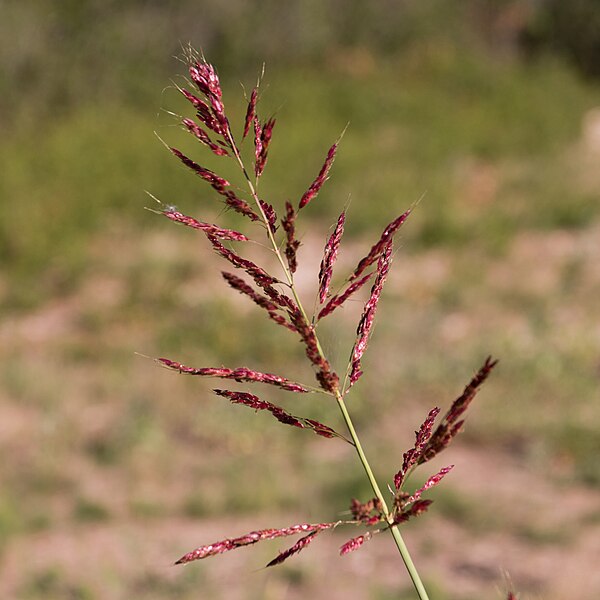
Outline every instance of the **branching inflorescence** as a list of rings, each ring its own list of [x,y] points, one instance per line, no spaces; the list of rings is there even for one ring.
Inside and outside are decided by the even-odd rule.
[[[303,345],[308,359],[314,368],[318,386],[299,383],[284,377],[243,367],[212,367],[194,368],[166,358],[156,359],[162,366],[183,374],[224,379],[243,384],[263,383],[291,393],[323,393],[336,401],[348,430],[346,436],[313,419],[292,415],[278,406],[245,391],[214,389],[216,395],[258,411],[267,411],[281,423],[312,431],[319,436],[345,441],[354,447],[375,495],[365,503],[352,498],[349,519],[323,523],[295,525],[283,528],[254,531],[242,536],[201,546],[181,557],[176,564],[187,563],[266,540],[301,534],[296,543],[273,559],[267,566],[277,565],[304,549],[322,532],[346,525],[365,528],[361,534],[350,539],[340,547],[341,556],[355,551],[376,534],[390,530],[421,600],[428,597],[397,527],[428,509],[432,501],[422,499],[423,494],[438,483],[452,469],[452,465],[443,468],[429,478],[419,489],[409,492],[404,488],[411,473],[446,448],[463,427],[463,414],[496,363],[489,357],[435,428],[440,408],[432,408],[417,432],[414,446],[405,453],[386,500],[373,474],[345,404],[346,395],[362,375],[361,360],[367,348],[380,298],[392,261],[394,236],[410,215],[410,210],[403,212],[386,227],[378,240],[345,280],[338,293],[331,296],[330,286],[344,230],[346,213],[342,212],[332,233],[326,242],[318,276],[318,295],[315,314],[309,317],[298,295],[294,280],[300,243],[295,235],[298,214],[314,201],[328,177],[337,153],[339,140],[329,148],[320,171],[296,205],[286,201],[282,218],[278,217],[275,208],[258,195],[258,185],[266,166],[276,119],[260,120],[257,113],[259,94],[258,86],[251,91],[240,140],[254,135],[253,169],[247,168],[225,111],[219,79],[215,68],[191,51],[188,56],[189,76],[197,90],[179,89],[196,111],[196,120],[182,118],[182,126],[215,155],[234,161],[243,174],[249,192],[245,194],[233,189],[229,181],[197,163],[175,148],[169,149],[182,163],[214,189],[228,208],[263,226],[270,245],[280,264],[281,274],[276,277],[231,248],[231,243],[244,243],[250,239],[246,234],[207,223],[181,213],[172,207],[161,207],[160,213],[170,220],[204,232],[214,251],[239,272],[241,277],[225,270],[222,274],[228,284],[262,308],[273,321],[289,330]],[[345,377],[340,378],[322,349],[317,332],[318,322],[329,316],[372,278],[373,284],[358,324],[356,339],[350,354]]]

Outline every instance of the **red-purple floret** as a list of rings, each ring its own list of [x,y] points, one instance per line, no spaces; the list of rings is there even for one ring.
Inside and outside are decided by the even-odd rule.
[[[339,247],[344,230],[345,219],[346,215],[344,210],[338,219],[336,227],[332,234],[325,245],[323,258],[320,266],[319,279],[319,300],[322,305],[325,301],[328,295],[333,271],[333,267],[338,255]]]
[[[369,531],[367,533],[356,537],[349,540],[341,546],[339,552],[341,557],[358,549],[367,541],[371,539],[372,535]]]
[[[247,202],[237,197],[233,191],[229,190],[224,190],[226,191],[220,192],[225,198],[224,202],[228,207],[241,214],[247,217],[252,221],[259,221],[260,217],[256,214]]]
[[[387,226],[376,244],[374,244],[368,254],[361,260],[350,278],[351,282],[356,279],[371,265],[375,263],[385,250],[388,243],[392,240],[394,235],[400,227],[407,219],[411,212],[412,211],[408,210],[393,221]]]
[[[228,152],[223,148],[217,144],[214,143],[206,132],[192,120],[188,118],[184,118],[182,121],[183,125],[202,143],[210,148],[213,153],[218,156],[228,156]]]
[[[272,205],[264,201],[259,199],[259,203],[266,217],[268,226],[273,235],[277,232],[277,215]]]
[[[295,221],[297,214],[291,203],[286,200],[286,215],[281,221],[283,229],[286,233],[286,241],[285,254],[291,273],[295,273],[297,266],[297,261],[296,257],[300,242],[295,237]]]
[[[310,544],[313,540],[320,532],[320,530],[312,532],[305,536],[301,538],[292,546],[286,550],[279,553],[277,557],[270,561],[266,566],[267,567],[275,566],[281,564],[291,556],[298,553]]]
[[[224,193],[226,187],[231,185],[226,179],[222,178],[211,171],[199,165],[175,148],[170,148],[171,152],[180,159],[182,163],[192,170],[200,177],[206,181],[216,190],[220,193]]]
[[[228,390],[214,389],[213,392],[220,396],[228,398],[232,403],[245,405],[256,410],[265,410],[269,412],[281,423],[300,428],[306,429],[310,429],[317,435],[328,438],[337,437],[341,437],[331,428],[311,419],[306,419],[292,415],[283,410],[282,408],[267,401],[264,401],[252,394],[245,392],[234,391]]]
[[[224,229],[212,224],[199,221],[178,211],[170,209],[166,209],[162,211],[163,215],[171,220],[185,225],[192,228],[203,231],[206,234],[222,240],[235,241],[248,241],[248,238],[243,234],[234,230]]]
[[[222,272],[223,277],[232,288],[247,296],[259,306],[267,310],[269,316],[272,320],[296,333],[296,327],[285,319],[282,315],[278,313],[280,306],[264,296],[258,293],[249,285],[245,281],[231,273],[226,272]]]
[[[331,146],[328,152],[324,163],[317,177],[302,197],[299,204],[299,209],[303,208],[312,200],[316,197],[327,178],[335,157],[338,145],[337,142]]]
[[[444,476],[453,469],[454,465],[449,465],[449,466],[442,468],[439,472],[432,476],[417,490],[406,500],[406,504],[413,503],[419,500],[421,496],[424,492],[440,483]]]
[[[254,120],[255,126],[255,174],[257,178],[261,176],[267,163],[268,156],[268,152],[273,130],[275,123],[275,119],[272,118],[267,121],[261,126],[256,116]]]
[[[248,135],[251,125],[253,124],[256,112],[256,106],[258,98],[258,92],[257,88],[253,88],[246,112],[243,134],[242,137],[243,140]]]
[[[219,79],[213,66],[203,61],[196,61],[189,66],[189,71],[191,79],[196,85],[201,93],[205,95],[211,107],[214,116],[220,124],[222,134],[228,130],[228,122],[224,111],[224,107],[221,99],[222,95]]]
[[[341,293],[332,297],[322,310],[318,313],[318,320],[319,320],[332,313],[337,308],[342,305],[345,301],[365,284],[372,277],[374,273],[369,273],[360,279],[352,283]]]

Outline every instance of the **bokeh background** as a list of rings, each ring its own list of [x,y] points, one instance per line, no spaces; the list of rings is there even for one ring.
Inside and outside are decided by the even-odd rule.
[[[304,554],[274,570],[261,569],[283,545],[272,542],[181,568],[171,562],[197,545],[263,527],[282,527],[296,522],[336,520],[352,496],[371,497],[351,448],[288,428],[211,396],[211,383],[179,376],[138,355],[165,356],[196,366],[248,366],[311,382],[299,343],[226,288],[217,271],[221,265],[203,238],[143,209],[152,204],[144,189],[187,213],[228,226],[245,227],[167,152],[155,134],[236,181],[236,175],[187,138],[171,114],[189,112],[174,88],[185,73],[181,50],[190,42],[218,66],[230,117],[239,129],[245,109],[242,86],[249,89],[266,63],[261,115],[278,117],[262,194],[277,207],[299,198],[319,170],[327,148],[349,122],[329,183],[303,216],[300,287],[310,306],[327,229],[345,205],[350,207],[339,272],[352,267],[388,222],[421,198],[413,218],[406,224],[365,363],[366,374],[353,393],[351,409],[380,479],[389,482],[423,417],[432,405],[448,406],[489,352],[502,361],[473,408],[466,432],[435,466],[458,465],[432,496],[431,512],[405,528],[405,536],[434,599],[503,598],[508,573],[522,598],[571,599],[599,597],[600,515],[600,167],[600,7],[595,0],[408,1],[378,0],[229,1],[207,0],[3,0],[0,4],[0,451],[0,596],[28,600],[367,598],[377,600],[413,598],[409,582],[390,539],[380,538],[343,559],[336,550],[354,531],[323,536]],[[362,304],[358,298],[322,328],[328,351],[343,370]],[[291,397],[260,390],[262,396],[341,428],[336,409],[317,398]]]

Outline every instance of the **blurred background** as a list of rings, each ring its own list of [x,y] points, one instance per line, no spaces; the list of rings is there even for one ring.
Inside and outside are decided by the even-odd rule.
[[[380,480],[390,482],[423,417],[434,404],[446,408],[490,352],[501,362],[475,403],[465,434],[430,468],[456,462],[454,472],[429,496],[435,500],[429,514],[405,526],[405,537],[434,599],[503,598],[507,572],[523,598],[569,599],[599,597],[600,513],[600,168],[600,7],[596,0],[464,0],[279,1],[1,0],[0,5],[0,449],[0,591],[3,598],[84,600],[225,598],[232,599],[361,598],[377,600],[414,598],[391,540],[381,536],[356,553],[340,559],[336,550],[354,531],[323,535],[306,553],[273,570],[260,569],[286,544],[271,542],[181,568],[170,566],[177,557],[199,545],[259,528],[338,519],[354,495],[366,501],[371,495],[349,446],[277,425],[271,418],[220,401],[210,393],[211,383],[179,376],[134,353],[168,357],[195,366],[248,366],[312,383],[299,343],[225,286],[217,271],[222,267],[202,237],[143,209],[153,203],[144,190],[196,217],[225,226],[248,227],[221,207],[209,188],[182,167],[154,134],[240,184],[230,164],[220,163],[189,139],[169,112],[193,116],[173,86],[183,81],[182,49],[190,42],[218,67],[230,118],[239,132],[245,109],[244,95],[266,64],[260,113],[278,118],[261,192],[279,210],[286,199],[297,200],[317,174],[329,146],[349,122],[329,183],[302,216],[299,283],[307,304],[312,306],[320,257],[329,226],[349,202],[348,225],[337,274],[346,274],[390,221],[421,198],[405,227],[365,363],[365,375],[353,393],[350,407]],[[335,364],[343,371],[362,306],[360,297],[324,324],[322,336]],[[257,388],[255,392],[296,412],[341,428],[337,410],[319,398],[290,397]]]

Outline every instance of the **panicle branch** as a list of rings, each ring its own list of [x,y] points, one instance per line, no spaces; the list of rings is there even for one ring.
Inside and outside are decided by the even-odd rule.
[[[400,489],[407,476],[410,471],[419,461],[431,437],[435,420],[441,410],[435,406],[430,412],[418,431],[415,434],[416,440],[413,448],[403,454],[403,463],[401,468],[394,477],[394,483],[396,490]]]
[[[256,113],[256,106],[258,98],[258,90],[255,86],[252,91],[250,99],[248,103],[245,119],[243,132],[242,139],[245,139],[249,132],[251,126],[253,125]]]
[[[324,255],[320,266],[319,279],[319,300],[322,305],[325,301],[329,292],[329,288],[333,272],[333,267],[337,259],[340,244],[344,229],[346,214],[344,210],[338,219],[336,227],[326,244],[324,250]]]
[[[296,333],[297,328],[278,312],[282,307],[258,293],[249,285],[245,281],[231,273],[226,272],[222,272],[222,275],[229,285],[234,289],[247,296],[260,307],[265,309],[272,320]]]
[[[286,234],[285,256],[291,273],[295,273],[297,268],[297,251],[301,243],[295,238],[295,221],[297,213],[290,202],[286,201],[286,216],[281,220],[282,226]]]
[[[379,259],[376,279],[371,291],[371,295],[365,306],[364,310],[357,329],[357,338],[352,352],[350,376],[350,387],[359,379],[362,374],[361,365],[361,359],[366,349],[373,325],[376,312],[382,289],[388,274],[391,263],[392,249],[392,240],[390,239]]]
[[[182,122],[189,132],[193,134],[200,142],[208,147],[216,156],[229,156],[229,153],[222,147],[212,141],[207,133],[192,120],[188,118],[184,118]]]
[[[465,388],[462,394],[455,400],[424,448],[419,459],[419,464],[427,462],[448,446],[456,435],[462,430],[464,420],[458,420],[461,415],[466,411],[480,387],[488,377],[498,361],[488,356],[483,365]]]
[[[366,541],[370,540],[372,536],[372,532],[368,532],[364,534],[353,538],[352,538],[345,543],[340,547],[339,552],[340,556],[343,556],[360,548]]]
[[[232,241],[248,241],[249,239],[243,234],[233,230],[221,228],[215,225],[199,221],[191,217],[187,216],[176,210],[168,208],[160,212],[166,217],[175,222],[177,222],[192,228],[203,231],[206,235],[214,237],[218,239]]]
[[[348,285],[346,289],[341,293],[330,298],[329,302],[324,307],[318,314],[318,321],[331,313],[342,304],[366,283],[370,280],[374,273],[373,272],[366,275],[360,279]]]
[[[225,188],[231,185],[227,180],[217,175],[213,172],[199,165],[195,162],[187,157],[182,152],[175,148],[170,148],[172,153],[181,160],[181,162],[193,171],[200,177],[211,185],[214,189],[220,193],[225,193]]]
[[[308,393],[310,390],[303,386],[286,378],[272,374],[252,370],[245,367],[239,367],[235,369],[230,369],[222,367],[216,367],[194,368],[166,358],[158,358],[157,361],[166,367],[184,374],[199,376],[212,377],[234,380],[238,382],[256,382],[263,383],[275,386],[287,391],[298,393]]]
[[[316,530],[301,538],[292,546],[286,550],[279,553],[277,557],[270,561],[265,567],[269,567],[281,564],[291,556],[298,553],[310,544],[313,540],[322,530]]]
[[[267,163],[269,146],[272,138],[272,133],[275,123],[275,118],[268,119],[262,126],[256,116],[254,118],[255,142],[255,175],[257,179],[261,176]]]
[[[265,410],[269,412],[281,423],[303,429],[310,429],[317,435],[328,438],[337,437],[345,439],[331,428],[317,421],[295,416],[288,413],[280,407],[269,402],[261,400],[255,395],[245,392],[234,391],[228,390],[214,389],[213,392],[218,395],[229,399],[232,403],[245,405],[256,410]]]
[[[266,540],[270,540],[282,537],[286,537],[302,533],[306,534],[331,529],[337,526],[339,522],[333,523],[301,524],[279,529],[266,529],[254,531],[239,537],[221,540],[207,545],[201,546],[181,557],[175,564],[185,564],[197,560],[224,553],[234,549],[254,544]]]
[[[361,260],[350,278],[350,282],[356,279],[371,265],[376,262],[385,251],[387,246],[394,236],[397,231],[410,215],[411,211],[407,209],[407,211],[394,220],[386,227],[377,243],[373,245],[368,254]]]
[[[454,467],[454,465],[450,465],[442,468],[439,472],[432,476],[428,478],[428,480],[406,500],[406,504],[413,503],[419,500],[422,494],[429,489],[439,484],[446,474],[450,472]]]
[[[329,149],[324,163],[317,177],[309,187],[302,197],[299,203],[299,209],[303,208],[312,200],[316,197],[328,177],[328,175],[334,161],[338,146],[338,142],[335,142]]]

